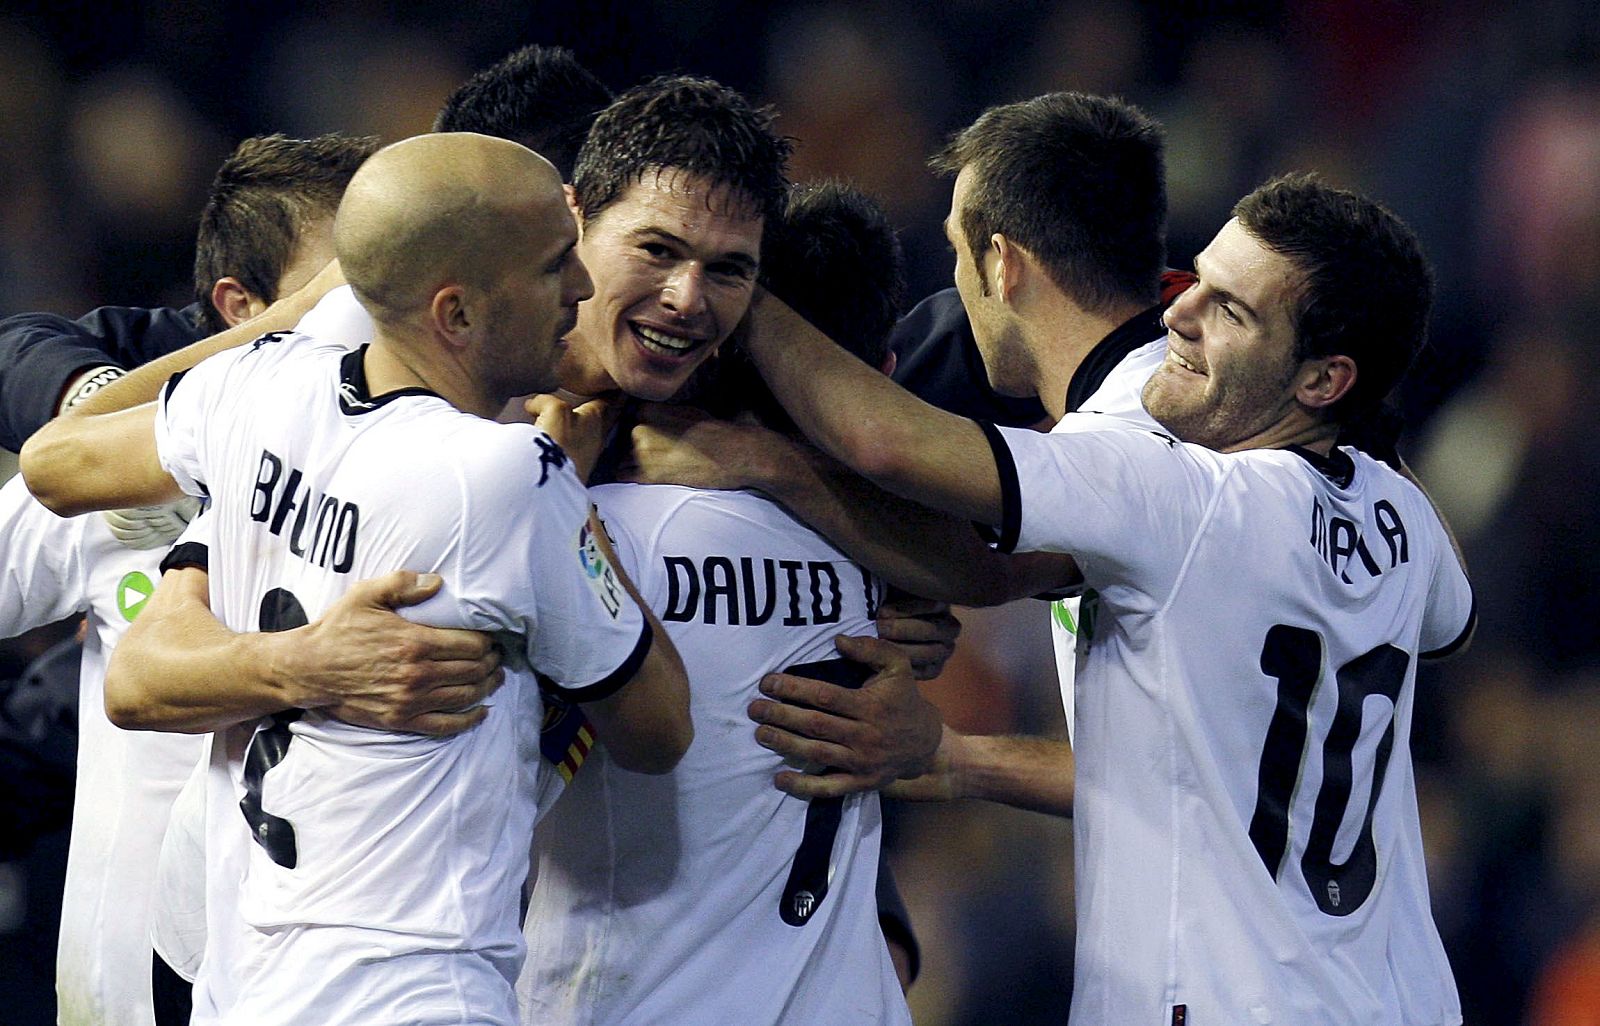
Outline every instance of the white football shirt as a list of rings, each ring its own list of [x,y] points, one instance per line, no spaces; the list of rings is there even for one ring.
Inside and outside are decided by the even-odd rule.
[[[1143,386],[1165,356],[1166,344],[1164,337],[1131,351],[1106,376],[1098,388],[1080,407],[1083,411],[1106,414],[1127,420],[1133,427],[1155,429],[1159,427],[1143,406],[1141,396]],[[1050,628],[1069,741],[1074,736],[1077,666],[1091,640],[1097,608],[1092,596],[1085,610],[1083,597],[1074,595],[1051,601]],[[1058,421],[1051,433],[1063,428],[1063,422]]]
[[[695,740],[673,773],[657,777],[628,773],[607,759],[603,743],[589,756],[538,831],[537,876],[526,921],[529,955],[518,987],[525,1023],[577,1026],[676,1023],[898,1023],[911,1022],[879,924],[875,889],[881,825],[878,795],[857,795],[834,805],[838,823],[829,838],[828,806],[784,795],[772,785],[783,760],[757,744],[746,710],[763,675],[802,663],[838,659],[834,637],[874,633],[880,586],[875,579],[776,505],[750,493],[621,484],[591,490],[622,558],[679,649],[688,674]]]
[[[578,701],[602,697],[630,679],[649,647],[649,628],[588,534],[588,496],[559,447],[531,425],[500,425],[460,412],[432,393],[412,388],[375,397],[367,390],[362,353],[294,333],[277,333],[205,362],[166,386],[155,431],[163,464],[186,491],[213,498],[210,568],[212,610],[233,630],[285,629],[316,618],[355,581],[399,568],[441,573],[444,591],[406,614],[425,623],[495,632],[517,667],[489,702],[489,718],[461,736],[439,739],[353,727],[313,711],[247,723],[217,734],[212,746],[205,816],[207,951],[196,982],[194,1023],[302,1023],[316,1021],[439,1023],[516,1021],[513,983],[523,950],[516,914],[539,792],[553,770],[539,757],[537,740],[542,704],[536,680]]]
[[[104,703],[104,670],[111,651],[153,591],[162,551],[128,549],[117,542],[98,513],[64,520],[35,501],[19,475],[0,488],[0,541],[4,548],[0,585],[0,635],[11,636],[83,611],[88,618],[79,681],[79,736],[74,804],[56,962],[58,1015],[63,1026],[92,1023],[110,1026],[148,1026],[152,1023],[150,922],[158,852],[175,796],[204,751],[203,736],[121,730],[107,720]]]
[[[1454,647],[1473,620],[1471,591],[1432,508],[1415,486],[1359,452],[1341,448],[1329,461],[1282,449],[1222,455],[1106,416],[1076,414],[1049,436],[1000,428],[994,437],[1002,476],[1015,484],[1001,533],[1020,549],[1071,552],[1098,596],[1099,616],[1078,683],[1075,738],[1078,931],[1073,1022],[1454,1024],[1461,1020],[1455,989],[1429,908],[1409,747],[1417,658]]]

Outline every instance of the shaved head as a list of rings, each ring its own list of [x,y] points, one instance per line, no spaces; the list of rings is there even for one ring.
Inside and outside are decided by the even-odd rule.
[[[547,160],[517,143],[472,133],[438,133],[406,139],[376,152],[354,175],[339,208],[335,226],[335,249],[345,276],[361,303],[379,324],[393,325],[427,308],[436,289],[450,283],[490,289],[524,247],[507,241],[508,227],[527,221],[528,212],[555,206],[565,210],[560,175]]]

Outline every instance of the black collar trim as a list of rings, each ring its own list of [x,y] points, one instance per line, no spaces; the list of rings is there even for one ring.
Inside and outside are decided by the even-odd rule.
[[[1348,488],[1353,481],[1355,465],[1349,454],[1338,448],[1331,449],[1329,456],[1324,456],[1312,450],[1292,445],[1287,450],[1304,459],[1315,469],[1326,477],[1339,488]]]
[[[426,396],[439,397],[435,391],[421,387],[407,387],[375,396],[370,392],[364,367],[364,357],[370,345],[363,345],[347,354],[341,359],[340,382],[338,388],[340,409],[344,414],[354,416],[371,412],[398,398],[409,396]]]
[[[1130,318],[1107,335],[1094,346],[1079,365],[1070,382],[1066,398],[1066,413],[1076,412],[1081,406],[1101,385],[1110,372],[1132,351],[1165,335],[1165,329],[1161,322],[1161,316],[1166,304],[1157,304]]]

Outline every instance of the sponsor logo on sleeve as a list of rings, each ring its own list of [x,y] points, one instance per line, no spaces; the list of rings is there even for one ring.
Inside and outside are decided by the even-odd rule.
[[[612,619],[616,620],[620,616],[622,589],[613,569],[601,550],[589,526],[586,522],[581,528],[578,535],[578,558],[588,584]]]

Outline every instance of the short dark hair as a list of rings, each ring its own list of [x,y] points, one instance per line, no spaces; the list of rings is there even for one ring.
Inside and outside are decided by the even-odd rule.
[[[598,215],[630,185],[642,181],[647,174],[680,171],[704,177],[714,185],[730,189],[738,202],[746,203],[769,224],[776,224],[781,216],[788,186],[785,169],[793,144],[775,131],[771,110],[757,107],[736,91],[708,79],[685,76],[660,76],[626,91],[597,118],[578,157],[572,183],[585,221]]]
[[[929,163],[935,170],[952,176],[971,166],[974,176],[959,219],[982,280],[983,256],[992,234],[1001,233],[1039,258],[1056,286],[1088,311],[1103,312],[1127,303],[1153,304],[1158,297],[1159,277],[1165,266],[1166,204],[1163,133],[1158,123],[1134,106],[1117,99],[1072,92],[1057,92],[986,110],[973,124],[957,133]]]
[[[533,149],[554,164],[565,182],[571,180],[577,155],[596,116],[613,101],[613,93],[565,47],[532,45],[516,50],[494,64],[477,72],[450,95],[434,121],[435,132],[473,132],[508,139]]]
[[[1336,422],[1377,409],[1408,369],[1425,340],[1433,293],[1433,273],[1412,230],[1387,208],[1363,196],[1325,184],[1312,174],[1296,173],[1273,178],[1239,201],[1232,212],[1246,232],[1275,252],[1289,258],[1303,275],[1292,310],[1297,359],[1347,355],[1357,364],[1357,380],[1349,393],[1327,411]]]
[[[824,181],[795,187],[767,247],[761,283],[831,339],[876,369],[887,356],[889,335],[903,307],[906,288],[902,247],[882,207],[868,195],[840,181]],[[704,406],[723,417],[745,410],[754,411],[762,422],[777,430],[791,432],[796,430],[741,347],[734,346],[715,362],[715,383],[707,390]]]
[[[356,170],[379,145],[376,137],[354,137],[336,133],[308,139],[292,139],[278,134],[248,138],[239,144],[218,170],[199,220],[194,269],[195,296],[200,303],[202,326],[214,333],[228,327],[209,300],[214,282],[232,275],[251,293],[267,303],[277,300],[277,286],[302,231],[311,221],[333,217],[345,189]]]

